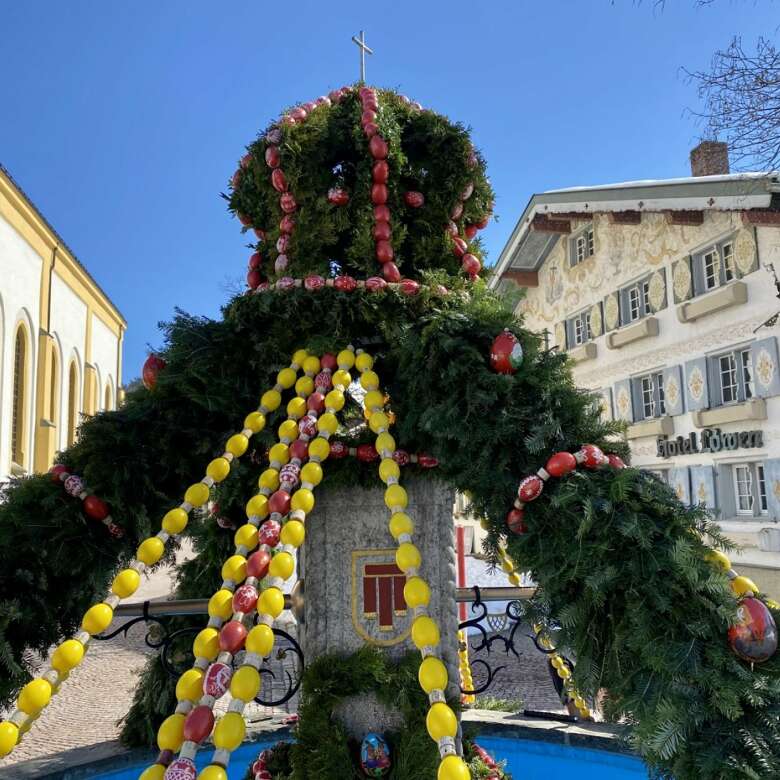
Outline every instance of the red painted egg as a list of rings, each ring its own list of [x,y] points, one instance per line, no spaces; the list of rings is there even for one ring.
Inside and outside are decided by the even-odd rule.
[[[322,289],[325,285],[325,280],[322,276],[316,275],[310,275],[305,278],[304,282],[304,286],[306,290],[313,291],[317,291]]]
[[[388,196],[387,186],[383,184],[373,184],[371,192],[371,200],[374,205],[383,205],[386,203]]]
[[[394,283],[400,282],[401,278],[400,271],[394,262],[387,262],[382,265],[382,275],[387,282]]]
[[[295,211],[297,207],[297,203],[291,193],[286,192],[281,195],[280,201],[280,205],[283,211],[287,214],[289,214]]]
[[[57,483],[61,482],[60,474],[69,474],[67,467],[61,464],[55,464],[49,471],[50,476],[51,474],[52,481]]]
[[[260,253],[256,252],[251,255],[248,264],[248,268],[251,270],[260,268],[262,263],[262,257]]]
[[[376,222],[373,228],[373,236],[376,241],[389,241],[391,238],[392,232],[390,224],[387,222]]]
[[[514,508],[506,515],[506,522],[507,526],[511,532],[520,535],[526,532],[527,528],[524,521],[524,512],[520,509]]]
[[[515,374],[522,363],[523,357],[523,352],[522,347],[515,335],[507,329],[498,334],[491,345],[490,358],[491,368],[498,373],[505,374]]]
[[[292,289],[296,286],[295,281],[292,277],[285,276],[280,278],[276,283],[276,288],[282,290],[288,290]]]
[[[274,270],[278,273],[282,273],[288,268],[289,264],[289,257],[283,253],[278,255],[274,263]]]
[[[576,469],[576,460],[573,454],[563,451],[554,454],[549,458],[545,466],[545,470],[553,477],[559,478],[567,474]]]
[[[279,227],[280,231],[283,233],[291,234],[294,230],[296,222],[294,216],[290,215],[286,215],[280,220]]]
[[[385,140],[380,135],[375,135],[370,139],[369,148],[371,154],[374,159],[386,159],[388,152],[388,146]]]
[[[153,354],[148,357],[143,366],[142,373],[142,381],[145,388],[152,391],[156,386],[159,373],[166,365],[166,361],[156,355]]]
[[[464,256],[468,249],[468,245],[466,241],[462,238],[458,236],[453,238],[453,246],[452,250],[454,255],[459,258]]]
[[[316,387],[318,392],[322,393],[330,389],[332,385],[332,381],[331,370],[323,370],[316,375],[314,379],[315,389]]]
[[[355,290],[357,286],[357,282],[353,277],[346,275],[339,276],[334,279],[334,288],[340,291],[351,292]]]
[[[322,369],[332,371],[336,370],[338,366],[336,355],[329,352],[325,352],[321,357],[320,361]],[[351,278],[350,276],[345,278]]]
[[[417,281],[410,279],[403,279],[400,284],[401,284],[401,290],[405,295],[410,296],[414,296],[418,294],[420,290],[420,285]]]
[[[276,248],[279,253],[286,253],[289,247],[290,242],[290,238],[288,234],[282,233],[277,240],[276,244]]]
[[[541,495],[543,488],[543,482],[537,475],[530,475],[522,480],[518,488],[518,497],[524,502],[529,502],[534,500]]]
[[[258,592],[254,585],[244,584],[235,591],[232,602],[233,612],[249,613],[253,611],[256,605],[258,598]]]
[[[195,780],[197,772],[195,765],[192,760],[185,758],[176,758],[168,767],[165,772],[164,780]]]
[[[418,464],[423,468],[428,469],[437,467],[439,463],[438,459],[430,455],[424,453],[420,453],[417,460]]]
[[[462,269],[473,279],[477,277],[481,268],[481,264],[478,258],[474,254],[468,253],[463,255],[461,262]]]
[[[237,216],[242,225],[247,226],[251,226],[252,221],[251,217],[245,214],[238,212]]]
[[[239,186],[241,177],[242,171],[241,169],[237,169],[234,173],[231,179],[231,186],[234,190]]]
[[[308,458],[308,443],[300,438],[291,443],[289,448],[290,456],[303,462]]]
[[[203,705],[199,705],[190,711],[185,719],[183,732],[185,740],[200,743],[210,735],[214,725],[214,715],[212,710],[209,706]]]
[[[224,625],[220,631],[219,638],[219,646],[222,651],[234,654],[243,648],[247,633],[246,627],[240,622],[236,620],[231,620]]]
[[[411,457],[407,451],[401,449],[397,449],[392,456],[394,461],[400,466],[404,466],[408,465],[411,461]]]
[[[358,460],[365,462],[373,462],[379,459],[379,455],[374,445],[370,444],[362,444],[357,447],[356,453]]]
[[[380,160],[375,162],[372,169],[373,182],[386,184],[389,178],[389,166],[386,160]]]
[[[241,159],[240,164],[241,168],[245,169],[249,167],[251,163],[252,159],[251,154],[247,153]]]
[[[83,501],[83,508],[86,514],[92,519],[101,521],[109,515],[109,508],[107,504],[99,498],[93,495],[88,495]]]
[[[287,191],[288,185],[285,174],[279,167],[273,170],[271,177],[272,186],[279,192],[283,193]]]
[[[255,578],[259,580],[266,576],[271,557],[270,553],[264,549],[260,549],[253,553],[247,560],[247,575]]]
[[[387,287],[387,283],[384,278],[373,276],[375,277],[369,277],[365,282],[365,288],[370,292],[376,292],[383,291]]]
[[[490,215],[486,215],[476,223],[476,227],[480,230],[486,228],[489,223]]]
[[[461,200],[465,201],[469,199],[473,193],[474,189],[474,185],[473,182],[469,182],[464,189],[461,194]]]
[[[372,138],[376,136],[379,130],[378,126],[374,123],[369,123],[363,126],[365,135],[369,138]]]
[[[317,425],[316,420],[307,414],[299,420],[298,426],[300,434],[311,438],[317,435]]]
[[[378,205],[374,207],[373,212],[374,218],[376,222],[384,221],[385,222],[390,222],[390,212],[389,208],[385,205]]]
[[[257,228],[253,228],[253,231],[256,236],[260,241],[264,241],[266,237],[266,234],[264,230]]]
[[[266,163],[270,168],[275,169],[279,167],[280,163],[280,154],[278,146],[267,146],[265,153],[265,159]]]
[[[312,411],[318,412],[318,413],[324,410],[324,395],[320,392],[314,392],[307,398],[307,408]],[[327,375],[324,375],[329,379],[331,378]],[[316,387],[316,380],[315,385]]]
[[[268,508],[271,513],[285,514],[289,511],[290,503],[290,495],[286,491],[276,490],[270,497],[268,501]]]
[[[469,240],[473,240],[477,234],[479,229],[476,224],[470,224],[465,226],[464,231],[465,235]]]
[[[458,202],[453,208],[450,214],[452,220],[459,220],[463,213],[463,202]]]
[[[404,193],[404,200],[407,206],[411,208],[419,208],[423,206],[425,201],[424,196],[421,192],[415,191],[408,191]]]
[[[778,635],[776,623],[771,613],[764,603],[758,599],[749,597],[742,600],[737,610],[737,622],[729,628],[728,633],[729,644],[736,655],[746,661],[754,663],[761,663],[767,661],[776,653],[778,645]]]
[[[375,251],[377,260],[382,264],[387,263],[392,261],[394,256],[393,248],[390,242],[386,240],[380,240],[376,242]]]
[[[247,284],[250,289],[255,290],[259,287],[262,281],[262,275],[259,269],[252,269],[247,272],[246,279]]]
[[[589,469],[594,469],[606,464],[608,461],[602,450],[598,446],[587,444],[582,446],[580,451],[584,457],[582,462],[585,467]]]
[[[226,664],[220,662],[216,662],[209,665],[203,679],[203,690],[205,694],[219,699],[228,689],[232,675],[232,668]]]
[[[300,475],[300,466],[291,462],[282,467],[279,473],[279,480],[282,485],[293,486],[297,483]]]
[[[273,127],[267,132],[265,137],[266,141],[270,144],[279,144],[282,139],[282,133],[280,127]]]
[[[350,198],[349,194],[346,190],[338,188],[331,188],[328,192],[327,198],[330,203],[337,206],[343,206],[347,204]]]
[[[609,465],[617,469],[621,469],[626,468],[626,464],[620,457],[615,454],[608,454],[607,457]]]
[[[278,546],[281,529],[280,524],[274,520],[268,520],[260,526],[258,537],[259,544],[264,544],[271,548]]]
[[[297,122],[301,122],[306,119],[307,115],[307,111],[301,106],[295,108],[290,111],[290,116]]]
[[[349,448],[342,442],[338,441],[334,441],[330,443],[330,450],[329,457],[333,459],[341,459],[349,455]]]
[[[369,109],[363,111],[361,117],[361,124],[364,126],[370,123],[374,123],[377,117],[377,113],[373,110]]]

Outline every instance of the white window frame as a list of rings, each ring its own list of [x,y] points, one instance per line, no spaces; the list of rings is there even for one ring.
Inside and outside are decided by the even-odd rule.
[[[732,483],[734,491],[734,505],[737,516],[744,517],[761,517],[768,514],[768,503],[764,465],[762,462],[745,462],[733,464],[731,468],[732,472]]]
[[[755,392],[753,375],[752,354],[750,348],[739,351],[739,369],[742,375],[743,388],[743,392],[745,400],[749,400],[755,396]]]
[[[578,316],[573,319],[573,328],[574,340],[576,347],[584,343],[584,325],[582,316]]]
[[[595,254],[595,238],[592,223],[570,238],[570,265],[573,267],[583,262]]]
[[[663,387],[663,373],[659,371],[655,371],[635,378],[634,381],[637,385],[641,399],[641,420],[655,419],[666,415],[664,390]]]
[[[704,278],[705,290],[712,290],[720,286],[719,271],[720,260],[717,247],[714,247],[703,254],[702,258]]]
[[[739,399],[739,385],[735,353],[727,353],[717,357],[718,362],[717,367],[720,382],[721,400],[722,405],[737,403]],[[727,399],[727,390],[730,397]]]
[[[720,245],[720,252],[724,283],[732,282],[736,277],[734,265],[734,247],[733,242],[730,240]]]
[[[629,321],[633,322],[640,318],[641,314],[641,302],[639,286],[634,286],[628,289],[629,317]]]

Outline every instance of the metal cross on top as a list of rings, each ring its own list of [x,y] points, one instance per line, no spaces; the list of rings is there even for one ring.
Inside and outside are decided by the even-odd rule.
[[[366,52],[373,55],[373,51],[366,45],[364,37],[364,31],[361,30],[359,38],[353,35],[351,40],[360,48],[360,81],[365,83],[365,56]]]

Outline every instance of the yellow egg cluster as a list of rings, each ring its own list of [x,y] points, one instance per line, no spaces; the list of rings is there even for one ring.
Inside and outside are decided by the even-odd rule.
[[[244,581],[260,590],[257,607],[260,622],[250,630],[244,643],[247,653],[242,665],[231,677],[230,692],[233,698],[228,711],[215,725],[213,739],[216,749],[211,764],[200,773],[199,778],[217,778],[229,763],[230,755],[243,741],[245,729],[242,709],[260,692],[261,680],[258,670],[264,658],[271,654],[274,644],[273,624],[284,608],[283,582],[292,575],[295,565],[294,554],[305,538],[304,520],[314,507],[313,489],[323,478],[321,463],[328,457],[330,447],[327,440],[339,425],[334,415],[345,405],[344,391],[351,381],[349,369],[354,361],[354,352],[339,353],[339,370],[333,374],[334,387],[325,397],[325,412],[321,415],[307,408],[307,399],[316,390],[314,377],[321,369],[320,359],[300,349],[293,356],[293,366],[302,366],[304,373],[299,379],[295,370],[284,369],[277,375],[277,390],[294,388],[295,396],[286,404],[287,417],[278,428],[279,442],[269,449],[269,467],[258,477],[259,491],[246,504],[247,524],[236,530],[234,554],[225,561],[222,568],[223,584],[209,601],[210,624],[195,639],[195,665],[180,678],[176,693],[180,703],[173,718],[196,704],[213,707],[213,698],[202,694],[203,671],[213,660],[228,664],[233,656],[227,652],[220,652],[218,626],[230,619],[242,622],[245,614],[233,611],[233,595],[237,586]],[[299,475],[300,487],[291,495],[290,508],[280,534],[279,543],[269,565],[266,587],[262,589],[254,577],[247,578],[247,554],[259,545],[258,527],[272,514],[268,499],[282,484],[280,478],[282,467],[291,462],[290,446],[297,438],[308,442],[308,462],[301,467]],[[168,740],[168,732],[161,733],[170,718],[161,727],[158,737],[159,748],[179,751],[179,756],[194,759],[199,745],[182,739]],[[317,422],[317,434],[313,439],[299,430],[299,422],[307,414]],[[274,401],[277,408],[282,404],[280,395]],[[189,700],[182,706],[183,696]]]
[[[747,577],[739,575],[732,567],[731,561],[727,555],[721,551],[712,548],[706,555],[707,560],[727,574],[729,578],[731,588],[737,598],[751,597],[759,595],[759,588],[753,580]]]
[[[30,681],[20,692],[16,708],[9,719],[0,723],[0,757],[9,754],[43,709],[68,675],[81,661],[92,636],[104,632],[112,622],[115,608],[121,600],[132,596],[140,585],[141,575],[145,569],[158,563],[164,554],[166,542],[184,531],[188,523],[191,509],[202,506],[208,501],[211,487],[225,479],[230,472],[232,461],[246,452],[251,436],[263,430],[268,413],[278,408],[281,400],[280,392],[284,386],[280,380],[283,374],[286,380],[297,375],[300,365],[294,358],[290,367],[279,373],[276,387],[263,394],[258,409],[245,417],[243,430],[231,436],[226,442],[223,454],[209,462],[204,478],[186,488],[183,503],[165,513],[161,523],[161,531],[143,541],[139,546],[134,560],[115,576],[109,593],[103,601],[90,607],[83,616],[80,632],[73,638],[64,641],[53,652],[48,669],[40,676]],[[216,636],[211,646],[218,646]]]
[[[406,511],[408,500],[407,492],[399,483],[400,471],[392,456],[396,448],[396,443],[389,431],[391,419],[384,409],[385,399],[379,388],[379,377],[373,369],[374,361],[371,355],[359,351],[355,359],[355,366],[360,373],[360,383],[365,392],[365,414],[369,427],[376,435],[375,447],[380,456],[379,477],[387,486],[385,492],[385,503],[391,514],[389,529],[398,544],[396,563],[406,576],[404,591],[405,600],[414,617],[411,630],[412,641],[421,652],[423,659],[418,674],[419,681],[431,704],[426,719],[427,730],[432,739],[437,742],[442,759],[438,771],[438,780],[468,780],[470,773],[466,763],[456,753],[455,742],[458,726],[456,715],[446,702],[445,690],[448,682],[447,669],[439,657],[440,634],[438,625],[427,613],[431,590],[418,571],[422,563],[419,549],[412,543],[413,523]]]
[[[458,639],[459,647],[458,651],[459,661],[459,668],[461,679],[461,687],[465,690],[469,691],[473,690],[473,679],[469,659],[467,636],[464,630],[458,630]],[[464,705],[473,705],[476,701],[476,696],[473,694],[462,694],[462,701]]]

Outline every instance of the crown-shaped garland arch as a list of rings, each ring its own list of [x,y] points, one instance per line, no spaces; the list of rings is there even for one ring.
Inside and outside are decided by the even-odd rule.
[[[582,714],[600,692],[606,717],[631,725],[627,737],[659,776],[691,780],[769,776],[780,771],[780,662],[777,655],[776,605],[731,568],[719,531],[702,508],[684,506],[660,480],[623,464],[628,453],[617,423],[602,421],[595,398],[575,388],[566,358],[529,331],[486,285],[478,232],[492,215],[493,196],[482,159],[464,128],[396,93],[359,84],[288,110],[250,145],[230,183],[229,205],[253,240],[246,293],[233,297],[215,322],[179,313],[165,329],[165,347],[144,366],[145,387],[129,392],[125,407],[84,421],[78,442],[62,454],[51,474],[14,481],[0,507],[0,660],[7,669],[0,692],[11,713],[0,725],[0,755],[10,754],[21,739],[39,739],[34,721],[80,663],[93,638],[109,627],[118,603],[134,594],[145,571],[168,559],[179,538],[189,536],[198,555],[179,569],[179,598],[210,596],[208,624],[178,649],[193,659],[177,680],[169,681],[158,657],[149,661],[122,734],[127,744],[157,744],[160,756],[142,773],[143,780],[193,780],[195,754],[210,735],[216,748],[201,780],[225,780],[231,753],[244,739],[243,709],[260,690],[260,665],[274,649],[273,625],[284,606],[283,592],[312,524],[325,523],[314,503],[334,491],[363,488],[381,491],[403,589],[417,673],[413,684],[381,654],[319,658],[304,675],[301,717],[290,749],[257,760],[252,777],[327,778],[351,777],[356,771],[331,693],[342,669],[360,693],[394,679],[407,719],[400,733],[388,736],[394,750],[414,751],[390,771],[394,780],[463,780],[485,769],[484,751],[461,751],[457,700],[447,692],[457,672],[457,636],[433,612],[448,592],[430,577],[410,484],[467,491],[488,532],[485,552],[518,583],[518,571],[529,571],[539,586],[527,616]],[[34,669],[29,651],[53,647],[46,669]],[[213,703],[229,692],[228,711],[217,720]],[[577,658],[573,677],[556,646]]]

